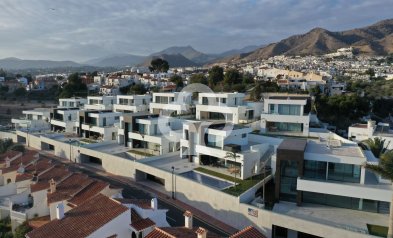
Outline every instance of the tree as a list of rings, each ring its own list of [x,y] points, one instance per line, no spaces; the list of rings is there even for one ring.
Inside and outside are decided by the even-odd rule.
[[[223,81],[224,77],[223,71],[224,72],[223,68],[218,66],[213,66],[208,72],[209,76],[208,77],[208,82],[210,87],[212,87],[216,85],[218,83],[222,81]]]
[[[252,84],[254,83],[254,79],[253,75],[247,72],[243,74],[242,77],[242,83],[245,85]]]
[[[258,81],[255,85],[251,92],[251,98],[256,101],[260,101],[261,97],[262,97],[261,94],[263,89],[261,83]]]
[[[0,154],[4,153],[13,145],[13,141],[10,139],[0,139]]]
[[[388,149],[385,146],[385,139],[379,138],[380,137],[376,137],[374,138],[370,138],[362,142],[374,155],[377,159],[378,158]]]
[[[82,97],[87,96],[87,92],[88,88],[87,88],[86,84],[82,83],[78,73],[72,73],[74,74],[69,75],[67,79],[68,82],[64,87],[62,91],[59,96],[61,98],[67,98],[72,97],[77,95]]]
[[[378,165],[365,163],[365,168],[370,170],[378,174],[384,178],[388,179],[393,182],[393,150],[390,150],[380,155],[379,161]],[[387,237],[389,238],[393,238],[393,196],[392,196],[390,204],[390,213],[388,227],[388,232]]]
[[[155,72],[167,72],[169,68],[169,63],[165,60],[160,58],[156,58],[151,61],[149,68],[150,71]]]
[[[14,91],[14,95],[17,97],[22,97],[26,96],[26,89],[22,87],[19,88]]]
[[[24,222],[19,226],[15,229],[14,238],[25,238],[25,235],[33,229],[29,226],[27,221],[26,221]]]
[[[172,77],[171,75],[170,81],[173,83],[175,83],[177,88],[182,88],[184,86],[183,82],[183,78],[181,76],[177,75],[173,75]]]
[[[14,144],[16,145],[11,145],[13,146],[9,147],[9,151],[10,150],[16,151],[24,153],[25,151],[25,147],[21,144]]]
[[[208,81],[205,75],[201,73],[197,74],[194,74],[190,76],[189,81],[191,84],[195,83],[199,83],[207,85],[208,83]]]
[[[238,70],[236,69],[230,69],[226,71],[224,77],[224,83],[230,85],[234,84],[238,82],[241,82],[241,76]]]
[[[138,84],[131,86],[128,91],[127,94],[132,95],[141,95],[146,93],[147,91],[145,87],[143,87],[145,86],[141,84]]]

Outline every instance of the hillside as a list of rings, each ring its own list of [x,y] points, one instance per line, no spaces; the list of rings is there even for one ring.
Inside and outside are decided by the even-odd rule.
[[[393,45],[392,41],[393,37],[393,19],[388,19],[366,27],[346,31],[336,32],[329,31],[321,28],[315,28],[305,34],[292,36],[279,42],[270,44],[264,47],[254,51],[250,54],[240,58],[241,59],[228,59],[228,61],[251,61],[259,59],[263,59],[277,55],[319,55],[334,52],[339,48],[352,46],[359,54],[376,55],[384,55],[393,53]]]
[[[109,57],[98,58],[87,61],[85,63],[89,65],[101,67],[116,67],[129,66],[133,66],[142,62],[143,62],[146,57],[147,56],[142,56],[127,54],[123,54],[125,55],[117,55]]]
[[[183,67],[198,66],[198,64],[188,59],[182,55],[180,54],[172,55],[164,54],[163,54],[161,55],[150,56],[145,59],[145,61],[139,66],[146,66],[146,67],[150,66],[150,62],[155,58],[161,58],[167,61],[168,62],[170,67]]]
[[[14,69],[43,69],[47,68],[72,67],[80,67],[84,65],[80,64],[79,64],[72,61],[61,61],[39,60],[26,60],[15,58],[6,58],[4,59],[0,59],[0,68],[13,70]]]

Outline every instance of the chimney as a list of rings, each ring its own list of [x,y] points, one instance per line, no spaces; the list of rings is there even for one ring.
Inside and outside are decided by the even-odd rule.
[[[207,230],[201,227],[200,227],[196,230],[197,238],[207,238]]]
[[[191,212],[189,211],[185,211],[185,213],[183,214],[185,218],[185,227],[189,229],[192,229],[193,227],[193,216]]]
[[[153,210],[157,210],[158,208],[158,203],[157,198],[152,198],[151,201],[151,207]]]
[[[374,130],[376,126],[376,122],[371,120],[369,120],[367,121],[368,137],[372,137],[372,136],[374,132]]]
[[[60,203],[56,205],[56,217],[59,221],[60,220],[64,218],[64,207],[63,203]]]
[[[7,168],[11,167],[10,166],[11,161],[10,161],[9,157],[6,157],[5,162],[5,167]]]
[[[52,178],[49,183],[50,183],[50,191],[48,192],[52,193],[56,192],[56,183],[53,178]]]

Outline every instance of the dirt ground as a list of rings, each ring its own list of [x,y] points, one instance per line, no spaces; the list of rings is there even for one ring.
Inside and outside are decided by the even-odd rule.
[[[18,101],[0,100],[0,125],[7,125],[11,122],[11,118],[20,118],[22,115],[22,111],[25,110],[30,110],[36,108],[47,108],[56,107],[57,103],[52,100],[50,101],[44,101],[40,102],[34,101]]]

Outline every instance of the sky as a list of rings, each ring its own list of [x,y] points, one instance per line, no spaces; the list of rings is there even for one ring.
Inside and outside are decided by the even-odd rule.
[[[172,46],[183,46],[190,45],[203,53],[217,53],[250,45],[260,45],[278,41],[294,34],[302,34],[316,27],[320,27],[333,31],[337,31],[366,26],[387,18],[393,18],[393,0],[221,0],[0,0],[0,58],[13,57],[28,59],[71,60],[82,62],[89,59],[127,53],[139,55],[148,55]]]

